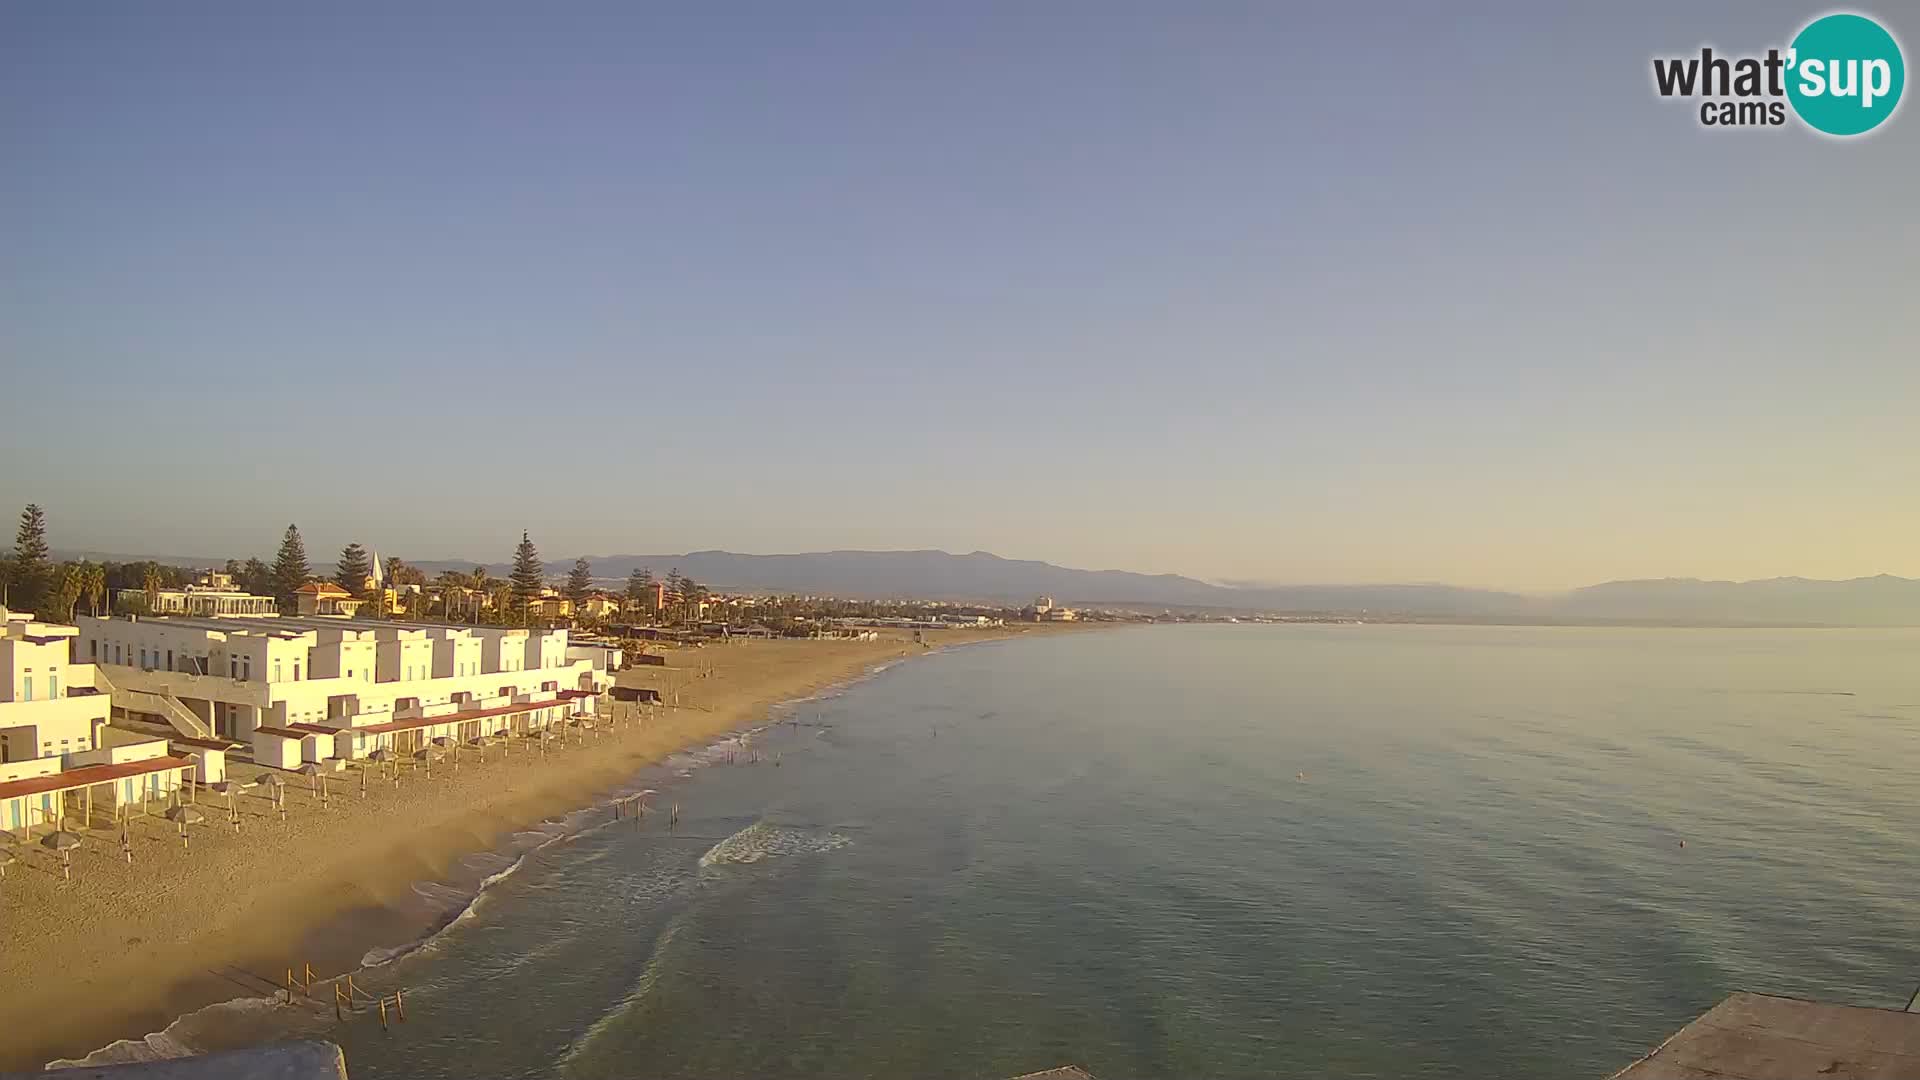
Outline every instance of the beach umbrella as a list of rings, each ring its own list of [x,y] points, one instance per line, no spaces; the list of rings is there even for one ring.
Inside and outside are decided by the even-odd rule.
[[[229,820],[234,826],[236,833],[240,827],[238,813],[234,803],[234,786],[231,782],[223,780],[210,785],[210,790],[226,799]]]
[[[433,758],[433,752],[431,748],[421,748],[412,755],[415,762],[424,766],[427,770],[427,775],[431,777],[431,765]]]
[[[487,739],[481,735],[468,739],[466,744],[475,749],[480,755],[481,760],[485,762],[485,749],[487,745]]]
[[[326,784],[324,771],[318,763],[309,762],[301,767],[300,772],[309,778],[312,791],[318,794],[323,804],[326,800]]]
[[[166,811],[164,816],[176,823],[183,845],[184,850],[187,846],[186,826],[201,824],[205,819],[204,814],[191,806],[176,806]]]
[[[82,837],[69,831],[59,830],[49,834],[40,841],[43,846],[59,853],[62,858],[64,879],[70,880],[70,866],[71,852],[82,844]]]

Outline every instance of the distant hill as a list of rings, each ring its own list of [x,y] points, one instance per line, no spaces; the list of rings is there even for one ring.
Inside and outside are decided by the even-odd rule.
[[[1551,601],[1554,614],[1574,619],[1618,619],[1729,623],[1860,625],[1920,625],[1920,580],[1883,575],[1836,581],[1790,577],[1741,582],[1680,579],[1618,581],[1577,589]]]

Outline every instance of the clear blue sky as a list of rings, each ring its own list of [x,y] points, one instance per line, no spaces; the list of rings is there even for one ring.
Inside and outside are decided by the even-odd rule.
[[[1224,578],[1305,581],[1429,580],[1542,589],[1622,576],[1920,573],[1919,116],[1910,102],[1882,133],[1844,144],[1789,130],[1706,132],[1688,105],[1652,95],[1650,56],[1781,44],[1819,8],[1788,4],[1401,5],[1061,4],[809,5],[330,5],[299,15],[247,5],[5,5],[0,11],[0,507],[44,503],[59,547],[266,556],[293,520],[321,556],[352,538],[405,558],[503,558],[524,526],[549,553],[930,547]],[[1920,13],[1881,10],[1913,56]]]

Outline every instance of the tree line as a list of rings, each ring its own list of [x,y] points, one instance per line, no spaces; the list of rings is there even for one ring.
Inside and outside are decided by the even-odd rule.
[[[485,567],[477,566],[469,573],[449,569],[429,580],[425,572],[395,557],[385,560],[376,586],[372,556],[360,542],[349,543],[341,551],[330,576],[316,574],[297,524],[288,524],[272,563],[256,558],[226,561],[223,570],[239,591],[273,598],[281,614],[297,614],[300,589],[325,580],[363,602],[361,614],[388,617],[387,590],[416,586],[422,602],[406,614],[416,618],[438,615],[448,621],[524,625],[537,620],[536,607],[547,587],[544,565],[527,530],[513,552],[507,579],[495,579]],[[88,613],[150,614],[159,607],[159,592],[193,585],[196,570],[152,561],[52,561],[45,510],[32,503],[21,512],[14,544],[0,559],[0,605],[50,621],[70,622],[84,599]],[[649,570],[635,569],[625,585],[626,610],[685,624],[696,621],[711,591],[675,568],[658,584]],[[577,558],[560,591],[580,617],[597,592],[589,559]]]

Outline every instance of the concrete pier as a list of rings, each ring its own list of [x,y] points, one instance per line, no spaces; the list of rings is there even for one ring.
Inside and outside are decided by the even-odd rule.
[[[1825,1004],[1806,1000],[1737,992],[1685,1027],[1644,1058],[1615,1074],[1612,1080],[1817,1080],[1828,1077],[1850,1080],[1910,1080],[1920,1076],[1920,1012]]]

